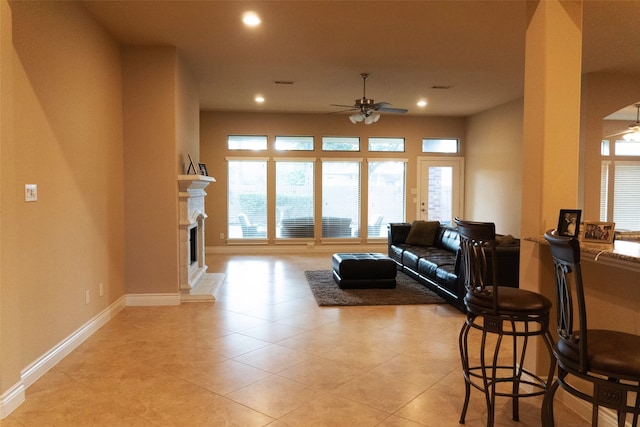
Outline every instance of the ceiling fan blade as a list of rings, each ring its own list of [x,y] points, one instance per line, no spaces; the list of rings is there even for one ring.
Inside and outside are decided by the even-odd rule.
[[[340,110],[332,112],[327,113],[329,114],[338,114],[348,112],[358,111],[358,109],[356,108],[351,107],[351,108]]]
[[[632,130],[628,129],[629,130],[622,131],[615,133],[607,135],[606,134],[606,138],[610,138],[611,137],[625,134],[630,133],[632,133]]]
[[[397,114],[407,113],[407,109],[398,108],[394,108],[390,107],[391,104],[387,102],[380,102],[373,105],[373,108],[375,111],[391,113],[399,113]]]
[[[403,114],[408,112],[408,110],[407,109],[397,108],[385,107],[375,108],[376,111],[390,113]]]
[[[353,109],[357,109],[357,107],[353,105],[349,105],[335,104],[330,104],[330,106],[339,107],[341,107]]]

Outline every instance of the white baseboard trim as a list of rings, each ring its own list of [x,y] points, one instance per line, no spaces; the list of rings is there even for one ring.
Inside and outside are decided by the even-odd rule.
[[[121,311],[125,308],[125,301],[123,296],[63,340],[42,356],[25,368],[21,373],[21,378],[26,389],[54,366]]]
[[[21,371],[20,381],[7,390],[0,398],[0,419],[5,418],[21,404],[25,401],[25,390],[76,348],[94,333],[125,308],[125,298],[121,297],[108,307],[71,334]]]
[[[4,393],[0,397],[0,419],[4,419],[25,401],[25,387],[22,381],[20,381],[9,389]]]
[[[179,293],[145,294],[129,294],[125,295],[126,306],[167,306],[180,305],[181,301],[181,294]]]

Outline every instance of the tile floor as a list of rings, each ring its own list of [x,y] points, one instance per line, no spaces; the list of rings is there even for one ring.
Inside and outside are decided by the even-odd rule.
[[[464,315],[447,305],[318,308],[302,273],[306,270],[330,269],[329,255],[225,256],[208,256],[209,271],[227,273],[216,303],[186,303],[176,307],[128,307],[27,390],[26,402],[0,423],[3,427],[24,426],[350,426],[456,426],[463,399],[463,385],[456,338]],[[511,421],[509,401],[499,401],[496,417],[496,426],[539,426],[540,399],[528,399],[521,402],[520,422]],[[473,390],[466,426],[485,426],[486,410],[480,393]],[[589,426],[560,403],[556,404],[556,426]]]

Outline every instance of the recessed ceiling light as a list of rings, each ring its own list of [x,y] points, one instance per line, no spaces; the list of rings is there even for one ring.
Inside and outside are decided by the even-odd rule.
[[[257,14],[253,12],[245,12],[243,16],[242,20],[244,24],[251,27],[255,27],[261,23],[261,20]]]
[[[427,101],[425,100],[420,100],[417,102],[417,106],[421,107],[425,107],[427,105]]]
[[[256,103],[263,103],[265,102],[265,98],[259,95],[254,98],[254,99]]]

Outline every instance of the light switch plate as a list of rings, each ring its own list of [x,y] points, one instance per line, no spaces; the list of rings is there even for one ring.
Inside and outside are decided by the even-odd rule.
[[[37,201],[37,184],[25,184],[25,201],[28,202],[32,202]]]

